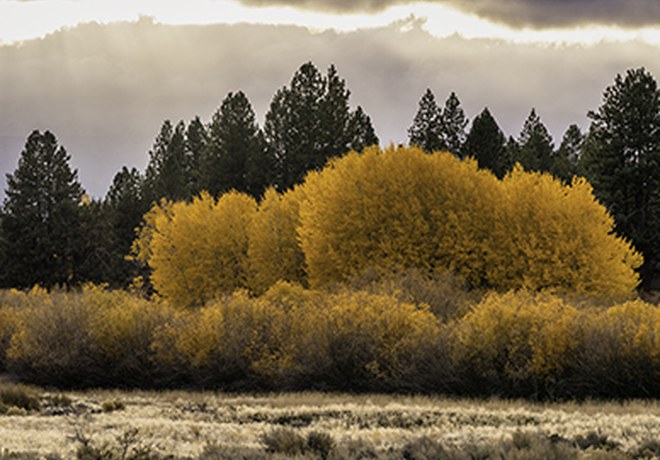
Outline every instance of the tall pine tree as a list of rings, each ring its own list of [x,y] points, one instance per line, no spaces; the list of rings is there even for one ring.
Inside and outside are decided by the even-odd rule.
[[[192,195],[196,195],[202,190],[201,181],[202,170],[201,168],[202,156],[208,145],[208,134],[206,128],[199,117],[195,117],[189,124],[185,136],[185,152],[189,185],[189,189]]]
[[[185,133],[185,124],[181,121],[174,128],[168,119],[163,124],[159,133],[149,154],[149,162],[145,173],[144,190],[143,194],[147,202],[151,203],[156,202],[163,198],[174,201],[189,199],[191,195],[188,162],[186,156]]]
[[[2,223],[2,232],[9,243],[6,247],[6,261],[3,272],[3,285],[24,288],[38,284],[48,288],[56,286],[71,286],[79,281],[78,265],[82,255],[79,247],[80,231],[80,216],[79,205],[84,192],[77,178],[77,172],[69,167],[70,157],[51,132],[34,131],[28,138],[20,157],[18,167],[13,173],[7,175],[7,186]]]
[[[466,128],[469,122],[461,106],[458,98],[453,91],[446,101],[442,113],[442,121],[441,125],[442,131],[442,136],[446,149],[458,157],[462,157],[462,147],[466,140]]]
[[[275,164],[275,173],[274,183],[279,190],[286,190],[302,181],[308,170],[320,170],[329,158],[343,154],[352,149],[360,149],[369,144],[377,142],[370,119],[362,110],[351,112],[349,108],[350,91],[346,88],[345,81],[339,77],[334,66],[330,67],[326,76],[322,75],[312,63],[308,62],[302,65],[294,75],[289,87],[282,87],[274,96],[267,114],[264,126],[264,134],[270,154]]]
[[[613,85],[604,90],[602,106],[588,114],[592,122],[582,161],[587,177],[593,185],[597,196],[605,203],[615,219],[617,231],[631,239],[636,247],[644,256],[645,262],[640,272],[647,287],[658,288],[660,257],[660,93],[656,80],[645,68],[627,70],[625,76],[617,75]]]
[[[130,254],[132,242],[136,237],[136,231],[141,223],[143,215],[148,211],[148,204],[142,195],[143,187],[143,178],[136,168],[129,169],[124,166],[114,177],[103,203],[109,214],[110,228],[113,238],[110,250],[111,268],[109,277],[106,281],[115,286],[126,287],[138,273],[138,267],[134,262],[126,259]]]
[[[559,149],[553,154],[552,165],[550,171],[554,176],[559,178],[568,184],[571,180],[577,173],[577,166],[582,150],[585,138],[580,129],[577,125],[574,124],[569,126],[563,137]]]
[[[251,105],[244,93],[239,91],[238,93],[229,93],[213,117],[208,129],[208,141],[200,162],[200,188],[207,191],[216,197],[232,189],[259,197],[268,185],[273,164],[266,148]]]
[[[442,110],[437,104],[433,92],[428,88],[418,103],[418,110],[414,118],[413,123],[408,130],[409,140],[410,145],[418,146],[427,152],[442,151],[447,149],[443,135],[443,123]]]
[[[552,167],[554,146],[552,138],[533,108],[524,125],[518,141],[519,149],[514,160],[522,165],[526,170],[533,171],[544,171],[549,172]]]
[[[486,168],[491,170],[497,177],[501,178],[511,169],[511,161],[507,154],[506,141],[506,137],[487,107],[473,120],[472,126],[461,151],[466,156],[476,158],[480,168]]]
[[[362,107],[358,106],[354,112],[352,112],[348,121],[348,130],[350,138],[350,149],[359,152],[363,151],[365,147],[371,146],[379,144],[379,140],[372,125],[370,117],[363,111]]]

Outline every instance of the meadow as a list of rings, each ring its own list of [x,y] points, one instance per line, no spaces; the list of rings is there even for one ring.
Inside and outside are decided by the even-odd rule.
[[[38,400],[27,410],[11,405],[0,418],[0,443],[3,458],[133,458],[203,458],[207,459],[240,458],[381,458],[385,459],[470,458],[593,458],[603,459],[656,458],[660,453],[660,405],[657,401],[536,403],[519,400],[479,400],[424,396],[303,392],[279,394],[246,394],[213,392],[88,390],[67,392],[51,391],[5,383],[0,388],[0,397],[19,393]]]

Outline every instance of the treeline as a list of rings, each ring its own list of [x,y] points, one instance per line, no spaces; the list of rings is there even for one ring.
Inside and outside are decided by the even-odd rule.
[[[269,186],[281,194],[301,183],[308,171],[319,171],[329,159],[379,143],[369,117],[359,106],[351,111],[347,86],[332,65],[324,75],[309,62],[295,73],[290,83],[275,93],[262,128],[258,126],[248,98],[241,92],[229,94],[207,124],[197,117],[188,123],[165,121],[149,154],[149,163],[144,174],[126,167],[116,174],[104,200],[88,200],[69,162],[69,156],[52,133],[31,133],[14,174],[8,175],[6,197],[0,218],[0,286],[26,288],[38,284],[45,287],[74,286],[89,281],[124,288],[138,276],[149,279],[148,268],[130,258],[131,248],[146,212],[162,200],[189,202],[203,190],[215,198],[232,189],[261,201]],[[635,69],[616,77],[614,84],[605,90],[601,107],[587,115],[593,122],[585,135],[574,125],[569,127],[558,148],[533,109],[517,138],[505,136],[487,107],[472,121],[471,128],[454,92],[441,108],[430,89],[423,95],[409,132],[409,142],[429,152],[446,149],[459,158],[471,157],[502,179],[518,162],[525,170],[547,172],[569,184],[573,176],[585,176],[593,186],[595,194],[614,218],[616,232],[630,239],[645,258],[639,270],[646,288],[653,288],[660,245],[660,96],[654,77],[644,69]]]

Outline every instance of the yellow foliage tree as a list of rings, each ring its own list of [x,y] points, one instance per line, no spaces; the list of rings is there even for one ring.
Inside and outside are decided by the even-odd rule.
[[[325,169],[308,177],[304,185],[305,198],[300,205],[300,227],[298,231],[308,270],[310,285],[317,286],[343,281],[369,268],[393,271],[414,267],[430,273],[447,270],[459,274],[473,286],[488,287],[503,290],[525,288],[536,290],[550,289],[615,300],[628,297],[639,282],[635,271],[642,259],[627,242],[613,234],[613,222],[606,209],[597,202],[588,183],[580,178],[567,187],[547,174],[525,172],[519,166],[501,182],[491,174],[479,169],[473,160],[460,161],[448,153],[426,154],[417,148],[391,147],[383,151],[374,146],[361,155],[353,152],[340,159],[331,161]]]
[[[228,192],[217,201],[207,193],[203,193],[190,203],[181,202],[154,207],[145,218],[146,224],[134,246],[138,258],[147,261],[152,270],[152,283],[158,293],[176,305],[201,305],[219,294],[246,287],[248,278],[248,228],[256,212],[257,204],[253,198],[237,192]]]
[[[517,289],[522,287],[533,290],[552,289],[613,300],[627,298],[638,284],[639,279],[634,269],[640,266],[642,258],[625,240],[613,234],[613,220],[604,207],[596,201],[591,186],[582,178],[576,178],[570,187],[548,174],[527,172],[518,165],[502,182],[501,203],[495,203],[498,213],[492,224],[487,267],[487,283],[500,289]]]
[[[261,293],[280,280],[304,284],[306,277],[304,262],[304,256],[297,235],[297,229],[300,225],[299,208],[304,192],[299,186],[281,195],[273,189],[268,189],[259,205],[258,210],[249,228],[249,244],[248,253],[251,270],[250,286],[252,291]]]
[[[478,283],[484,268],[486,241],[493,214],[493,196],[499,192],[497,179],[489,173],[479,170],[474,160],[461,161],[448,153],[426,154],[419,148],[390,147],[384,151],[372,146],[361,155],[354,152],[332,162],[320,173],[308,177],[304,185],[306,198],[301,204],[301,226],[299,230],[311,285],[317,286],[344,280],[369,268],[396,270],[417,267],[429,272],[449,269],[462,275],[472,282]]]

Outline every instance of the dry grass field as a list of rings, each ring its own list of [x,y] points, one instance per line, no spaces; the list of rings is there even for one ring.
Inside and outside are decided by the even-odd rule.
[[[525,433],[565,442],[596,439],[591,448],[578,451],[581,458],[653,458],[655,441],[660,439],[660,406],[657,402],[637,401],[622,403],[595,402],[552,404],[497,400],[455,400],[438,397],[304,393],[251,395],[174,391],[167,392],[117,391],[53,392],[22,388],[39,395],[40,409],[26,410],[10,406],[0,418],[0,447],[4,459],[18,453],[31,453],[30,457],[80,458],[80,446],[85,443],[117,451],[125,447],[161,457],[198,458],[212,446],[264,451],[264,435],[285,428],[306,437],[310,432],[327,433],[338,447],[359,443],[372,446],[378,452],[398,452],[408,443],[424,436],[458,452],[468,446],[501,444]],[[604,456],[592,457],[595,447],[612,450]],[[647,453],[640,454],[645,445]]]

